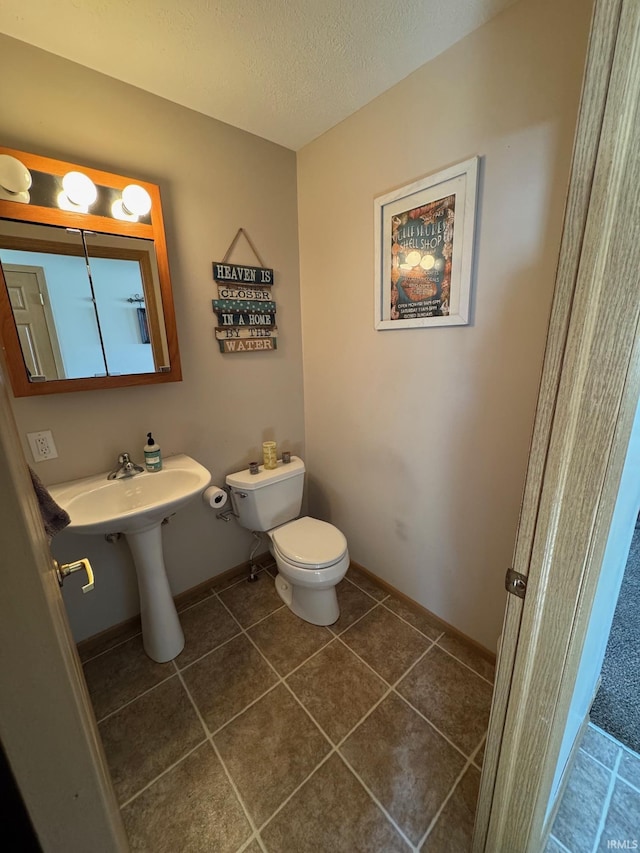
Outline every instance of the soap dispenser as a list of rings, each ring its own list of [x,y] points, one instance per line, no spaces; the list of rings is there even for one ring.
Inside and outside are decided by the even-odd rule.
[[[158,471],[162,469],[162,463],[161,450],[159,445],[155,443],[151,431],[147,435],[147,443],[144,447],[144,458],[147,471]]]

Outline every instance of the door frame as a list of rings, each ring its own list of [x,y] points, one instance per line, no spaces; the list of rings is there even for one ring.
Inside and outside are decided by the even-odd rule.
[[[634,416],[640,393],[640,159],[637,155],[637,140],[640,136],[640,0],[596,0],[592,25],[549,332],[513,568],[528,579],[525,600],[508,596],[474,835],[473,852],[502,850],[539,851],[545,815],[590,616]]]
[[[29,473],[10,406],[5,365],[0,350],[0,549],[3,571],[0,599],[0,738],[16,782],[40,844],[45,853],[96,851],[100,853],[124,853],[130,849],[113,789],[81,667],[71,634]]]

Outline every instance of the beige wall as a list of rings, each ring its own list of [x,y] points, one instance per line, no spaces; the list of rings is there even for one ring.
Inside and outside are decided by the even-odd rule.
[[[161,185],[184,377],[181,383],[157,387],[78,393],[13,401],[14,414],[26,449],[26,431],[52,429],[60,458],[33,466],[47,484],[110,469],[123,449],[140,461],[146,432],[152,430],[166,455],[185,451],[210,469],[216,483],[257,455],[261,440],[273,437],[298,454],[303,452],[303,410],[295,153],[286,149],[9,38],[0,36],[0,75],[12,85],[3,87],[0,133],[3,145],[138,177]],[[275,269],[274,297],[278,303],[279,351],[222,357],[214,340],[212,261],[221,259],[240,225],[247,230],[267,265]],[[65,532],[54,541],[54,552],[60,560],[90,555],[96,572],[96,591],[83,597],[74,578],[65,584],[65,598],[76,639],[90,635],[137,612],[136,580],[125,543],[109,546],[97,537],[78,537]],[[177,593],[248,558],[250,535],[235,524],[216,521],[213,512],[199,502],[179,513],[163,531],[172,590]],[[232,260],[256,263],[249,250],[241,245]]]
[[[310,511],[338,525],[345,532],[353,558],[485,646],[495,649],[504,607],[503,577],[512,555],[546,336],[591,7],[585,0],[525,0],[513,6],[298,153],[298,191],[304,355],[306,461],[310,473]],[[476,154],[482,156],[472,319],[467,327],[375,331],[373,325],[373,197]]]

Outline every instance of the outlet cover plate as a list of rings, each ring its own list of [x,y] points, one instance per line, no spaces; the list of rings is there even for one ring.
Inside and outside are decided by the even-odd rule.
[[[35,462],[40,462],[56,458],[58,455],[51,431],[48,430],[31,433],[27,433],[28,442]]]

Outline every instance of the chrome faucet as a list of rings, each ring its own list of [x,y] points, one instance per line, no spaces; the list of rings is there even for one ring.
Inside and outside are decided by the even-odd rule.
[[[118,467],[108,474],[108,479],[110,480],[131,477],[138,473],[142,473],[145,469],[132,461],[128,453],[124,452],[118,456]]]

